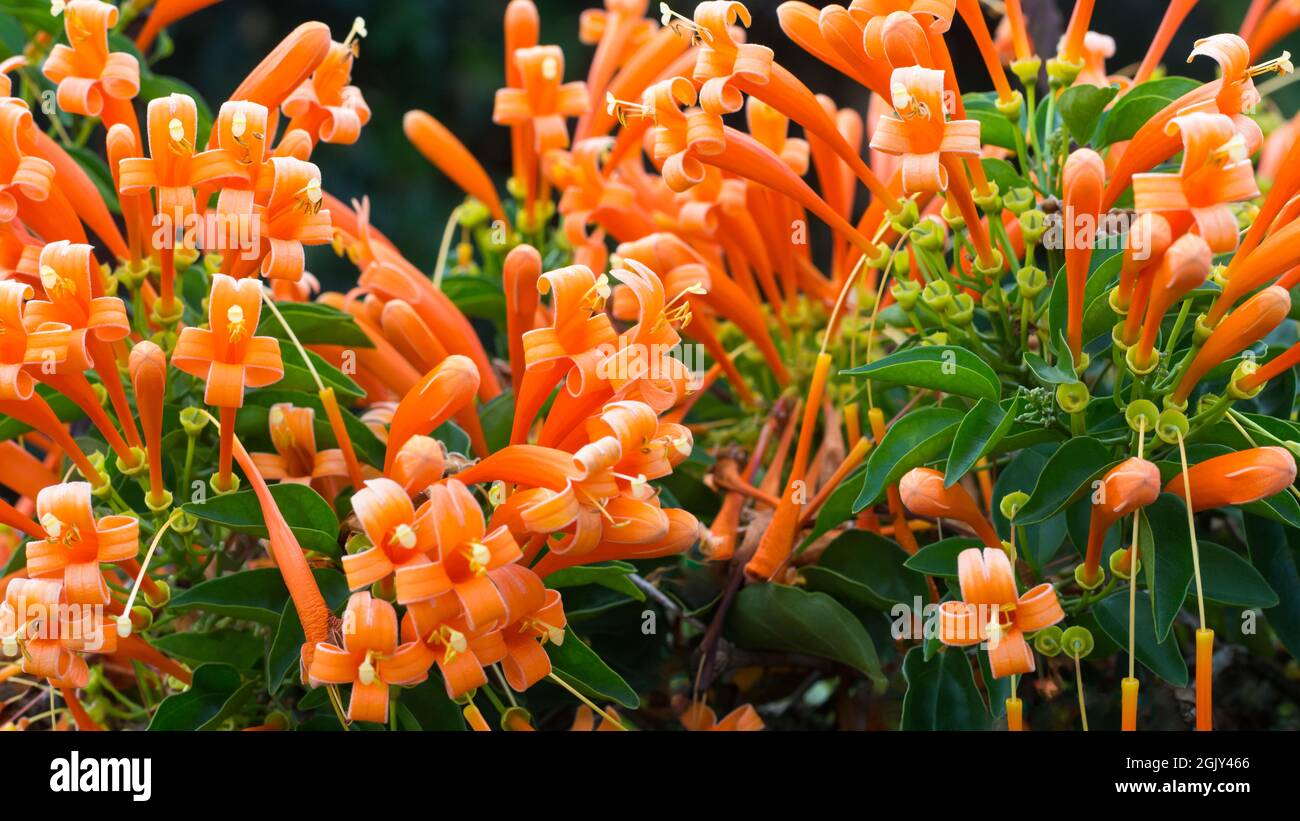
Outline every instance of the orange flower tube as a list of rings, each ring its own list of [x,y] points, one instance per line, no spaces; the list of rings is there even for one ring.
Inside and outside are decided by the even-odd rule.
[[[1139,276],[1160,260],[1172,242],[1172,231],[1168,221],[1158,214],[1149,212],[1139,215],[1131,229],[1124,249],[1116,298],[1117,308],[1128,311],[1133,303]],[[1131,331],[1135,334],[1139,323],[1134,322]],[[1140,316],[1135,318],[1140,321]]]
[[[1001,549],[1002,541],[993,526],[979,509],[974,499],[961,485],[945,486],[944,476],[939,471],[927,468],[914,468],[901,478],[898,487],[902,502],[912,514],[938,519],[945,518],[959,521],[972,528],[987,547]]]
[[[1006,0],[1006,15],[1012,35],[1013,51],[1017,61],[1026,60],[1032,58],[1035,52],[1033,45],[1029,37],[1025,18],[1022,7],[1021,0]]]
[[[1064,221],[1068,308],[1067,342],[1077,367],[1082,364],[1084,298],[1086,282],[1093,253],[1093,244],[1102,205],[1102,196],[1105,183],[1105,162],[1094,150],[1083,148],[1073,152],[1068,159],[1063,172],[1064,184]]]
[[[1082,63],[1085,34],[1089,31],[1096,0],[1076,0],[1074,8],[1066,31],[1062,41],[1060,57],[1070,63]]]
[[[1121,682],[1122,703],[1121,708],[1121,730],[1126,731],[1137,731],[1137,714],[1139,689],[1140,685],[1138,679],[1131,677],[1124,677]]]
[[[1133,86],[1147,81],[1158,67],[1168,48],[1173,37],[1196,4],[1198,0],[1171,0],[1166,10],[1156,34],[1147,51],[1133,79]]]
[[[1263,16],[1249,38],[1250,50],[1251,55],[1259,55],[1266,52],[1298,28],[1300,28],[1300,6],[1287,0],[1275,4]]]
[[[1100,561],[1106,533],[1113,524],[1122,518],[1155,501],[1160,492],[1160,472],[1152,462],[1134,456],[1122,462],[1106,474],[1098,491],[1100,499],[1091,506],[1088,541],[1085,559],[1079,573],[1080,582],[1090,586],[1100,582]]]
[[[151,341],[142,341],[132,348],[129,360],[129,372],[136,399],[136,406],[144,436],[149,464],[150,480],[150,493],[146,500],[150,506],[159,509],[166,506],[172,495],[163,488],[162,465],[162,414],[167,375],[167,365],[165,352]]]
[[[506,222],[506,215],[491,179],[478,161],[452,133],[436,119],[423,111],[413,110],[407,112],[403,119],[403,129],[408,139],[426,159],[445,174],[464,191],[487,206],[494,219]]]
[[[464,356],[452,355],[428,374],[405,395],[394,414],[389,433],[384,469],[386,474],[391,468],[394,460],[407,440],[416,435],[426,435],[467,405],[471,405],[479,385],[479,373],[473,362]]]
[[[178,21],[220,1],[221,0],[157,0],[135,42],[138,49],[146,53],[159,33],[168,26]]]
[[[976,0],[957,0],[956,9],[971,31],[999,98],[1003,102],[1009,102],[1015,99],[1016,93],[1011,88],[983,14],[981,4]]]
[[[1300,342],[1298,342],[1271,360],[1254,373],[1243,377],[1238,383],[1239,387],[1246,392],[1250,392],[1289,369],[1300,363]]]
[[[505,259],[502,276],[507,305],[507,330],[513,394],[518,399],[526,365],[524,350],[523,335],[532,329],[539,300],[537,282],[542,272],[542,260],[538,250],[527,244],[514,248]]]
[[[1215,329],[1198,352],[1170,397],[1171,401],[1178,406],[1184,405],[1193,388],[1210,369],[1270,334],[1288,315],[1291,305],[1290,292],[1278,286],[1271,286],[1252,297],[1225,318]]]
[[[1296,480],[1296,466],[1294,458],[1284,447],[1267,446],[1244,450],[1211,458],[1190,467],[1187,472],[1191,487],[1191,509],[1196,512],[1228,506],[1249,504],[1282,492]],[[1167,483],[1164,490],[1186,500],[1183,477],[1181,473]]]
[[[1185,234],[1170,246],[1153,277],[1150,295],[1146,303],[1142,332],[1136,346],[1130,350],[1130,363],[1140,369],[1152,368],[1155,342],[1165,315],[1169,308],[1207,280],[1213,255],[1206,241],[1197,234]],[[1136,302],[1131,310],[1139,308]]]

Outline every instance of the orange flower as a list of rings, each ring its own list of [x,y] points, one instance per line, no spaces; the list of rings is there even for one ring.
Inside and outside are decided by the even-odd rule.
[[[532,571],[518,565],[506,565],[493,573],[493,579],[508,603],[507,624],[500,630],[506,653],[501,660],[507,683],[513,689],[521,693],[550,674],[552,670],[551,660],[542,646],[549,641],[559,646],[565,639],[566,619],[559,590],[545,589],[540,578]]]
[[[1133,457],[1122,462],[1107,473],[1098,489],[1099,500],[1095,500],[1091,507],[1088,542],[1084,564],[1081,571],[1081,580],[1089,584],[1095,584],[1099,579],[1098,574],[1102,550],[1107,532],[1111,526],[1122,518],[1155,501],[1160,492],[1160,470],[1151,462],[1141,458]]]
[[[276,111],[284,100],[305,81],[328,56],[332,42],[329,28],[324,23],[314,21],[300,24],[260,62],[230,96],[230,100],[245,100],[263,105],[270,111]]]
[[[260,317],[261,285],[254,279],[236,280],[222,274],[215,274],[209,299],[209,328],[186,327],[182,329],[173,352],[172,363],[178,370],[205,380],[204,402],[220,409],[221,435],[217,481],[219,489],[229,489],[235,411],[243,405],[245,388],[265,387],[278,381],[284,373],[279,344],[276,338],[253,336]]]
[[[1140,276],[1146,272],[1153,270],[1172,242],[1172,232],[1168,220],[1153,211],[1138,215],[1130,230],[1129,238],[1125,245],[1116,297],[1116,307],[1127,312],[1132,305]],[[1136,316],[1131,333],[1135,334],[1141,317]],[[1129,344],[1136,340],[1131,337],[1124,340]]]
[[[1262,54],[1300,27],[1300,5],[1293,0],[1279,0],[1260,17],[1253,31],[1249,32],[1250,52],[1254,55]],[[1244,31],[1242,36],[1247,36]]]
[[[585,44],[597,46],[588,73],[586,85],[590,95],[591,107],[584,115],[577,128],[579,138],[586,135],[586,123],[597,103],[602,100],[610,82],[621,64],[635,56],[655,31],[655,23],[645,18],[649,0],[604,0],[605,9],[587,9],[582,12],[579,19],[579,40]]]
[[[602,717],[599,725],[596,724],[595,715],[591,709],[585,705],[579,705],[570,729],[572,731],[617,731],[624,729],[615,722],[619,720],[618,712],[611,708],[606,708],[604,712],[610,714]]]
[[[1059,51],[1060,58],[1066,62],[1076,64],[1082,63],[1084,55],[1085,36],[1090,26],[1095,0],[1076,0],[1072,14]]]
[[[311,686],[352,684],[347,720],[384,723],[388,720],[390,684],[402,683],[391,678],[387,668],[397,647],[398,627],[396,612],[388,602],[372,598],[370,592],[357,592],[350,597],[344,617],[342,648],[330,642],[318,642],[307,675]]]
[[[361,552],[343,557],[343,564],[349,587],[355,591],[395,576],[397,603],[404,605],[430,599],[449,590],[450,584],[445,569],[428,556],[437,546],[432,507],[426,503],[417,511],[403,487],[391,479],[377,478],[368,481],[353,497],[353,508],[372,546]]]
[[[915,468],[904,476],[898,486],[903,504],[914,514],[934,518],[947,518],[962,522],[972,528],[988,547],[1001,549],[1002,541],[991,524],[980,511],[975,501],[961,485],[945,486],[943,474],[935,470],[927,468]]]
[[[168,26],[221,0],[157,0],[135,41],[138,49],[146,53],[158,34]]]
[[[127,103],[139,93],[140,75],[138,60],[132,54],[110,51],[108,32],[117,24],[119,13],[115,6],[96,0],[70,0],[64,10],[64,22],[69,45],[58,44],[54,46],[42,67],[42,74],[57,85],[58,106],[69,113],[96,118],[104,111],[105,96]],[[134,123],[134,114],[130,113],[130,122]]]
[[[166,356],[162,349],[148,340],[134,344],[129,357],[129,372],[136,400],[136,406],[146,445],[150,471],[150,492],[146,500],[150,507],[159,509],[168,506],[172,495],[163,487],[162,464],[162,431],[164,398],[166,390],[167,372]]]
[[[1089,272],[1105,180],[1105,165],[1100,155],[1090,149],[1080,148],[1071,153],[1064,167],[1064,229],[1067,235],[1066,260],[1068,318],[1067,341],[1076,366],[1082,365],[1083,347],[1083,321],[1086,280]]]
[[[495,188],[490,178],[479,162],[445,126],[425,112],[417,110],[407,111],[403,119],[403,128],[407,138],[427,160],[435,165],[467,194],[485,204],[492,215],[493,219],[506,221],[506,216]]]
[[[552,150],[566,148],[569,144],[569,135],[565,119],[586,113],[590,109],[586,83],[579,81],[563,84],[564,54],[558,46],[536,46],[515,51],[514,58],[521,75],[521,87],[497,89],[492,120],[497,124],[514,126],[529,125],[534,133],[534,151],[538,157],[544,157]]]
[[[33,578],[58,577],[63,581],[69,602],[77,604],[108,604],[108,591],[100,572],[99,564],[121,562],[135,558],[138,548],[138,521],[131,516],[111,515],[96,519],[92,509],[92,488],[88,482],[72,482],[44,488],[37,497],[37,518],[45,533],[43,540],[29,542],[27,549],[27,572]]]
[[[1215,253],[1226,253],[1236,248],[1238,233],[1236,217],[1228,203],[1251,199],[1259,195],[1250,158],[1252,150],[1232,119],[1224,115],[1194,112],[1173,119],[1168,129],[1182,133],[1184,149],[1182,165],[1178,174],[1143,173],[1134,175],[1133,182],[1136,210],[1169,213],[1191,212],[1200,232]]]
[[[352,65],[359,53],[359,40],[366,35],[365,22],[358,16],[344,42],[332,42],[324,59],[315,69],[311,77],[291,92],[281,105],[283,112],[291,118],[288,129],[302,129],[313,138],[329,143],[350,145],[356,141],[363,126],[368,123],[371,113],[359,88],[350,84]]]
[[[864,50],[863,25],[851,17],[848,10],[838,6],[829,6],[820,11],[807,3],[790,0],[777,6],[777,15],[782,30],[790,40],[818,59],[880,95],[887,91],[889,68],[878,60],[868,59]]]
[[[539,252],[531,245],[523,244],[513,249],[506,257],[503,267],[502,281],[507,307],[507,334],[513,393],[517,399],[520,394],[526,366],[525,348],[522,335],[533,329],[539,297],[537,283],[542,271],[542,260]]]
[[[1028,60],[1034,56],[1035,48],[1028,35],[1025,17],[1022,9],[1021,0],[1006,0],[1006,18],[1012,41],[1014,56],[1015,61]]]
[[[946,601],[940,607],[939,640],[945,644],[959,647],[979,644],[988,640],[989,663],[994,678],[1033,672],[1035,668],[1033,654],[1024,636],[1055,624],[1065,618],[1052,584],[1042,583],[1020,596],[1016,595],[1016,584],[1010,561],[1002,548],[965,549],[958,555],[958,572],[962,601]]]
[[[102,612],[92,607],[80,607],[69,601],[63,584],[54,580],[17,578],[9,581],[0,610],[0,639],[4,655],[22,654],[22,671],[30,675],[48,679],[53,687],[74,689],[87,686],[90,670],[81,654],[85,652],[114,653],[118,647],[116,630],[107,629]]]
[[[227,254],[227,261],[234,257],[231,273],[241,278],[256,268],[266,279],[296,281],[302,277],[305,265],[304,246],[327,244],[333,240],[330,212],[323,209],[320,172],[316,165],[290,157],[273,157],[270,161],[273,170],[270,191],[266,204],[255,209],[259,228],[260,246],[255,255]]]
[[[1197,354],[1170,397],[1172,403],[1182,406],[1195,386],[1210,369],[1265,337],[1286,319],[1291,307],[1290,293],[1282,287],[1273,286],[1259,292],[1231,313],[1215,328]]]
[[[906,12],[923,24],[928,22],[930,31],[937,35],[943,34],[949,30],[956,7],[956,0],[852,0],[848,7],[849,14],[864,26],[864,42],[867,55],[876,60],[884,56],[881,35],[885,18],[893,12]]]
[[[389,473],[399,453],[410,438],[417,435],[427,435],[452,416],[460,413],[460,418],[470,415],[477,419],[477,413],[474,407],[474,396],[479,387],[479,372],[470,358],[452,354],[427,374],[404,396],[394,412],[388,435],[384,472]]]
[[[1171,0],[1166,10],[1159,27],[1132,81],[1132,85],[1137,85],[1147,81],[1154,73],[1170,44],[1171,40],[1196,4],[1198,0]]]
[[[265,479],[331,488],[330,480],[348,477],[348,471],[342,451],[338,448],[318,450],[315,433],[315,410],[309,407],[295,407],[289,403],[277,403],[271,406],[268,416],[268,426],[274,453],[253,453],[252,458]],[[326,498],[332,498],[336,494],[327,491]]]
[[[980,154],[979,123],[974,120],[946,120],[944,104],[944,72],[913,65],[895,70],[891,77],[891,97],[897,117],[882,117],[877,124],[870,143],[872,149],[902,157],[902,178],[904,193],[940,192],[948,188],[948,174],[941,160],[943,155],[965,158],[978,158]]]
[[[417,495],[442,478],[445,470],[446,453],[443,444],[428,436],[418,435],[409,438],[398,452],[388,476],[399,484],[411,496]]]
[[[687,731],[759,731],[765,728],[764,723],[752,705],[748,704],[741,705],[719,721],[714,711],[701,702],[693,702],[678,718]]]
[[[1289,369],[1300,363],[1300,341],[1277,356],[1253,373],[1246,375],[1238,381],[1238,385],[1243,391],[1250,392]]]
[[[1206,241],[1197,234],[1185,234],[1172,243],[1152,277],[1150,293],[1144,306],[1135,301],[1129,312],[1137,311],[1145,316],[1140,339],[1130,350],[1129,364],[1141,370],[1154,366],[1153,357],[1155,342],[1166,313],[1170,307],[1207,280],[1211,265],[1212,253]]]
[[[46,200],[50,193],[55,175],[55,170],[52,164],[38,156],[34,156],[30,135],[34,126],[31,112],[23,102],[16,98],[0,98],[0,224],[11,222],[17,216],[19,203],[15,195],[20,194],[28,199],[39,202]]]
[[[1295,481],[1296,467],[1294,456],[1282,447],[1268,446],[1239,451],[1211,458],[1190,467],[1186,473],[1191,486],[1191,508],[1195,512],[1235,505],[1247,505],[1282,492]],[[1186,500],[1183,477],[1180,472],[1167,483],[1164,490]]]
[[[510,531],[503,526],[487,531],[481,508],[465,484],[454,478],[430,488],[427,504],[436,535],[439,563],[451,590],[459,600],[466,623],[472,630],[506,616],[506,604],[489,574],[493,570],[518,560],[522,554]]]

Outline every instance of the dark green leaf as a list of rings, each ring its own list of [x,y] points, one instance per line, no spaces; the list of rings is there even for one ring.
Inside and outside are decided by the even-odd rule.
[[[1164,680],[1178,687],[1186,686],[1188,681],[1188,669],[1173,635],[1163,641],[1157,641],[1149,598],[1146,591],[1139,591],[1136,596],[1134,615],[1136,639],[1136,656],[1138,661]],[[1129,601],[1129,590],[1120,590],[1093,606],[1092,612],[1102,629],[1117,646],[1128,648]]]
[[[1281,604],[1277,594],[1249,561],[1228,548],[1211,542],[1199,541],[1200,561],[1204,596],[1207,600],[1244,608],[1272,608]]]
[[[924,580],[905,570],[904,564],[908,556],[896,543],[864,530],[846,530],[828,546],[815,566],[800,569],[810,591],[827,593],[843,603],[887,611],[899,602],[911,606],[916,599],[925,597],[927,592]]]
[[[266,624],[276,624],[288,599],[288,591],[277,568],[260,568],[251,570],[245,570],[204,581],[174,596],[170,606],[179,613],[195,609]],[[329,590],[336,590],[343,577],[336,570],[316,569],[313,574],[324,595]]]
[[[777,584],[762,584],[745,587],[737,596],[728,617],[728,628],[739,645],[750,648],[800,653],[831,659],[849,665],[876,680],[883,680],[874,644],[860,621],[846,608],[828,595]]]
[[[304,550],[312,550],[335,556],[339,555],[337,518],[329,503],[308,486],[295,483],[278,483],[270,487],[271,493],[282,514]],[[253,490],[247,489],[233,493],[213,496],[201,503],[186,503],[181,507],[186,513],[223,526],[240,533],[267,538],[268,532],[263,513]]]
[[[192,685],[185,692],[169,696],[160,703],[149,725],[151,731],[191,731],[215,729],[241,707],[251,693],[253,682],[242,682],[239,672],[232,666],[225,664],[203,664],[194,670]]]
[[[276,307],[302,344],[333,345],[356,348],[372,348],[373,344],[351,315],[330,306],[320,303],[277,302]],[[262,311],[257,333],[283,340],[289,339],[280,322],[270,311]]]
[[[225,628],[209,632],[185,631],[159,636],[153,639],[152,643],[167,654],[193,664],[201,664],[209,662],[226,662],[241,670],[247,670],[253,667],[263,655],[263,641],[251,632]]]
[[[930,406],[913,411],[894,423],[868,458],[863,486],[854,505],[854,512],[876,503],[884,494],[886,487],[897,483],[908,470],[939,458],[947,452],[960,422],[964,415],[961,410],[939,406]]]
[[[1066,89],[1060,96],[1057,101],[1062,120],[1067,127],[1075,142],[1081,145],[1087,145],[1096,129],[1101,116],[1106,107],[1120,90],[1116,86],[1103,88],[1087,84],[1078,84]]]
[[[506,310],[505,299],[500,283],[480,277],[470,276],[447,276],[442,280],[441,289],[466,316],[485,319],[498,323],[504,323]]]
[[[1139,528],[1140,560],[1148,589],[1151,593],[1151,603],[1157,637],[1162,640],[1168,637],[1172,625],[1186,598],[1193,576],[1192,548],[1187,523],[1186,510],[1180,498],[1170,493],[1163,493],[1157,500],[1143,510],[1142,523]],[[1123,539],[1127,545],[1132,536]]]
[[[1090,484],[1117,463],[1110,449],[1096,439],[1089,437],[1075,437],[1062,444],[1045,464],[1032,494],[1015,518],[1018,525],[1042,522],[1060,511],[1082,494],[1090,490]]]
[[[1263,611],[1270,625],[1282,643],[1294,657],[1300,657],[1300,573],[1297,569],[1295,538],[1296,530],[1282,527],[1275,522],[1253,515],[1245,515],[1244,522],[1252,563],[1279,597],[1279,604]]]
[[[903,675],[908,687],[903,702],[901,726],[902,730],[986,730],[991,728],[991,719],[983,699],[975,683],[969,659],[961,648],[949,648],[926,659],[923,647],[913,647],[904,659]]]
[[[1014,423],[1021,404],[1018,397],[999,403],[986,399],[980,399],[958,426],[949,454],[945,474],[945,486],[950,488],[994,448]]]
[[[566,637],[562,646],[549,642],[544,645],[556,674],[573,686],[589,695],[593,695],[614,701],[629,709],[636,710],[639,705],[639,698],[634,690],[587,646],[570,628],[566,628]]]
[[[923,574],[951,578],[957,578],[957,557],[963,550],[982,547],[983,543],[978,539],[959,537],[951,537],[922,547],[903,564],[908,568]]]
[[[843,374],[865,376],[877,382],[930,389],[972,398],[986,398],[996,402],[1000,397],[1001,387],[997,373],[980,358],[964,348],[953,346],[930,346],[903,349],[876,361],[842,372]]]
[[[625,595],[638,601],[644,601],[646,597],[644,592],[627,577],[636,571],[636,567],[625,562],[614,561],[599,564],[575,566],[551,573],[545,578],[546,586],[556,589],[581,586],[591,584],[597,584]]]

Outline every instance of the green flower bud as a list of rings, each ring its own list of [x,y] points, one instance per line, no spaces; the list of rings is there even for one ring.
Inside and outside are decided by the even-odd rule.
[[[1060,654],[1062,650],[1062,641],[1063,631],[1059,626],[1053,625],[1036,632],[1033,639],[1035,650],[1045,657],[1051,658]]]
[[[921,294],[921,284],[909,279],[895,280],[891,287],[891,294],[902,310],[907,311],[913,311]]]
[[[178,534],[183,535],[193,532],[197,526],[199,520],[194,516],[183,512],[173,521],[172,530]]]
[[[1014,520],[1019,511],[1030,498],[1029,494],[1022,491],[1015,491],[1006,494],[1001,501],[999,507],[1001,513],[1009,522]]]
[[[1105,580],[1105,572],[1100,569],[1097,570],[1097,575],[1095,579],[1089,580],[1085,577],[1086,565],[1081,563],[1075,567],[1073,574],[1076,582],[1081,588],[1087,591],[1091,591],[1100,587]]]
[[[1017,186],[1009,190],[1003,197],[1005,207],[1018,217],[1033,208],[1036,203],[1036,198],[1032,189],[1025,186]]]
[[[1021,298],[1032,301],[1047,287],[1047,275],[1042,269],[1031,266],[1027,266],[1020,269],[1016,277],[1017,284]]]
[[[154,583],[157,589],[157,593],[156,597],[142,589],[141,593],[146,603],[150,608],[159,609],[167,605],[171,599],[171,590],[169,584],[162,580],[156,580]]]
[[[949,226],[952,230],[957,231],[965,229],[966,225],[964,218],[959,211],[952,211],[946,202],[941,209],[941,217]]]
[[[164,489],[160,498],[156,499],[153,497],[152,490],[145,493],[145,503],[155,515],[161,515],[171,508],[173,501],[173,496],[171,492]]]
[[[1091,399],[1087,386],[1081,382],[1059,384],[1055,393],[1058,406],[1067,413],[1076,413],[1083,412],[1087,407]]]
[[[220,476],[220,472],[213,474],[209,481],[209,485],[218,496],[236,492],[242,483],[238,475],[231,471],[229,478],[229,486],[224,488],[219,485]]]
[[[953,305],[953,299],[951,289],[946,281],[938,280],[926,284],[922,291],[921,300],[926,306],[936,313],[946,315]]]
[[[1143,399],[1131,402],[1126,406],[1125,417],[1129,426],[1133,431],[1137,432],[1141,429],[1149,434],[1156,431],[1159,420],[1159,411],[1155,404],[1148,400]]]
[[[911,259],[908,250],[901,250],[893,254],[892,263],[892,269],[897,277],[905,277],[909,275],[911,271]]]
[[[472,198],[467,198],[460,207],[459,220],[460,225],[468,229],[473,229],[486,222],[491,216],[488,208],[479,200]]]
[[[1084,67],[1083,61],[1071,62],[1058,55],[1047,60],[1047,71],[1050,84],[1055,87],[1067,87],[1073,84]]]
[[[905,232],[916,224],[919,218],[919,207],[914,199],[909,198],[900,201],[898,211],[888,211],[885,218],[896,231],[901,234]]]
[[[1018,215],[1024,240],[1027,245],[1035,245],[1040,242],[1047,229],[1047,223],[1046,214],[1035,207]]]
[[[867,257],[865,264],[869,267],[878,270],[882,270],[886,268],[891,260],[893,251],[891,247],[882,242],[876,245],[875,254]]]
[[[975,306],[974,299],[968,294],[963,292],[956,294],[953,298],[953,303],[949,309],[949,319],[956,327],[965,327],[970,325],[973,321]]]
[[[198,437],[209,422],[209,416],[202,408],[192,406],[181,409],[179,416],[182,427],[189,437]]]
[[[1005,117],[1018,125],[1024,105],[1023,95],[1018,90],[1013,90],[1011,98],[1005,101],[999,98],[995,104],[998,111]]]
[[[1159,363],[1160,355],[1159,351],[1153,350],[1150,355],[1151,357],[1149,362],[1143,363],[1139,361],[1139,349],[1135,347],[1127,349],[1126,356],[1126,362],[1130,370],[1135,376],[1145,376],[1153,372]]]
[[[932,219],[926,219],[918,222],[912,233],[914,245],[929,252],[940,253],[944,251],[946,243],[946,234],[941,223]]]
[[[131,476],[136,476],[148,471],[148,462],[146,453],[141,447],[129,447],[129,451],[135,463],[135,466],[129,466],[119,457],[115,458],[115,466],[118,472],[124,475]],[[94,387],[101,387],[99,384]]]
[[[983,265],[977,258],[974,262],[972,266],[975,273],[981,277],[987,279],[997,277],[1004,271],[1005,265],[1005,260],[1002,253],[996,249],[992,249],[992,259],[988,265]]]
[[[1075,659],[1081,659],[1087,657],[1092,651],[1094,647],[1094,639],[1091,631],[1081,625],[1075,625],[1063,631],[1061,642],[1063,653]]]

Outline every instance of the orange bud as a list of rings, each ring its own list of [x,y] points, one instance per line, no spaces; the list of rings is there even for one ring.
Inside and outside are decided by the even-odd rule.
[[[1163,216],[1153,211],[1140,214],[1130,230],[1123,256],[1119,284],[1118,306],[1125,309],[1130,307],[1139,275],[1149,267],[1157,263],[1167,250],[1172,241],[1172,232],[1168,222]]]
[[[136,399],[137,412],[143,431],[150,469],[151,488],[150,497],[153,502],[161,504],[165,493],[162,481],[162,413],[167,374],[166,355],[159,346],[149,341],[142,341],[132,348],[129,358],[129,372]]]
[[[1134,457],[1122,462],[1106,474],[1101,486],[1101,499],[1092,505],[1090,517],[1089,536],[1084,568],[1084,578],[1090,582],[1096,579],[1106,533],[1112,525],[1123,517],[1155,501],[1160,492],[1160,472],[1152,462]]]
[[[1133,305],[1131,311],[1145,309],[1142,333],[1137,346],[1137,362],[1143,366],[1150,364],[1150,358],[1163,318],[1169,308],[1191,291],[1205,282],[1209,274],[1212,258],[1210,247],[1203,238],[1195,234],[1185,234],[1170,246],[1153,278],[1150,294],[1145,306]]]
[[[1196,512],[1231,505],[1245,505],[1268,497],[1283,491],[1295,481],[1296,465],[1293,455],[1284,448],[1271,446],[1249,449],[1212,458],[1190,467],[1186,473],[1191,487],[1191,508]],[[1185,499],[1183,475],[1179,474],[1166,483],[1165,490]]]
[[[1094,150],[1084,148],[1074,151],[1067,160],[1063,171],[1064,185],[1064,223],[1068,306],[1067,342],[1077,365],[1081,360],[1085,288],[1105,183],[1105,162]]]
[[[962,522],[974,529],[987,547],[1001,548],[1001,540],[991,524],[980,511],[975,501],[965,489],[959,485],[945,488],[943,473],[927,468],[915,468],[907,473],[900,482],[899,489],[903,504],[914,514],[935,518],[947,518]]]
[[[1171,397],[1174,404],[1183,405],[1191,391],[1208,370],[1263,338],[1279,325],[1288,315],[1291,305],[1290,292],[1278,286],[1272,286],[1253,296],[1225,318],[1210,335],[1184,375]]]

